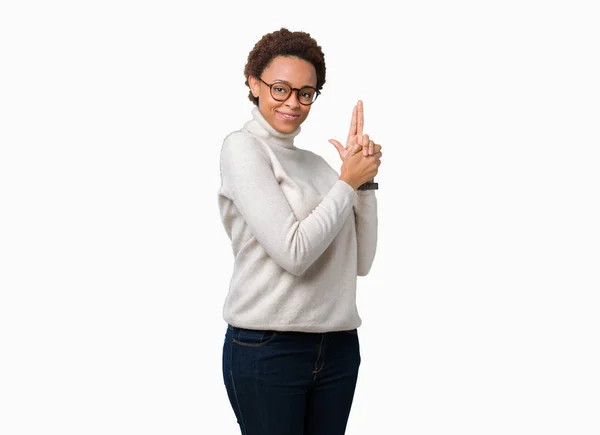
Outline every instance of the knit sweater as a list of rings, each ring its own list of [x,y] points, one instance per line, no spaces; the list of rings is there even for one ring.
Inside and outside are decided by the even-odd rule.
[[[287,134],[280,133],[269,124],[256,106],[252,111],[253,118],[240,129],[231,133],[224,139],[220,156],[221,187],[218,192],[218,202],[222,223],[231,241],[234,259],[232,275],[223,310],[223,319],[230,324],[241,328],[310,332],[327,332],[353,329],[362,325],[356,304],[357,277],[368,274],[375,256],[377,240],[377,203],[375,191],[358,191],[339,178],[339,174],[318,154],[294,146],[294,140],[301,128]]]

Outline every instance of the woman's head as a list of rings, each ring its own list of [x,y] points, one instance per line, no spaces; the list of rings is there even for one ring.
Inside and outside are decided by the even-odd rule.
[[[292,32],[283,28],[277,31],[264,35],[255,45],[253,49],[249,54],[244,73],[246,78],[246,84],[250,88],[249,99],[256,105],[269,124],[282,133],[288,133],[294,131],[306,118],[310,110],[310,103],[313,93],[315,98],[325,82],[325,65],[324,56],[320,46],[307,32]],[[292,90],[288,98],[282,101],[291,87],[300,91]]]

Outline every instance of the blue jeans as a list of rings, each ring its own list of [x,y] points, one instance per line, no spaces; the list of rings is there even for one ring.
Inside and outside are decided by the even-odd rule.
[[[361,359],[357,330],[321,333],[263,331],[238,328],[229,325],[226,332],[223,353],[223,376],[229,399],[243,435],[344,435],[353,399]]]

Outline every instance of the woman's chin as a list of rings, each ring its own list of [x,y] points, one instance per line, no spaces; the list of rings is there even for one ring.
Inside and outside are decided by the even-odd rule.
[[[299,126],[294,126],[286,125],[282,126],[278,125],[275,129],[281,133],[286,134],[293,133],[298,127]]]
[[[275,124],[273,127],[279,132],[284,134],[288,134],[294,132],[300,125],[300,123],[296,121],[296,122],[291,123],[293,122],[287,121],[281,122],[281,120],[277,119],[275,120]]]

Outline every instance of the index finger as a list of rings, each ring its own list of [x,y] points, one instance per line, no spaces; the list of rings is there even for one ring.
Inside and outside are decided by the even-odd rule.
[[[364,118],[364,113],[363,104],[362,100],[359,100],[357,106],[357,130],[356,134],[360,136],[361,135],[363,134]]]

